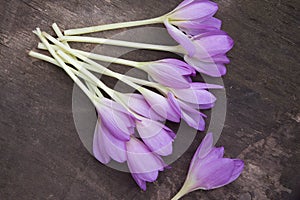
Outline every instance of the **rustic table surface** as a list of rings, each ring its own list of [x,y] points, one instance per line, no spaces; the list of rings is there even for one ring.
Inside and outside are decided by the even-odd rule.
[[[181,0],[144,1],[140,0],[93,0],[89,1],[71,0],[66,1],[36,0],[0,0],[0,6],[0,106],[1,110],[0,125],[0,200],[67,199],[73,200],[90,199],[170,199],[178,190],[183,183],[190,159],[204,134],[200,133],[183,156],[171,165],[173,169],[162,172],[155,183],[149,184],[146,192],[141,191],[128,173],[120,172],[100,164],[88,152],[84,147],[76,132],[72,112],[72,93],[73,83],[63,71],[50,64],[28,57],[27,52],[35,47],[38,40],[31,31],[37,27],[50,32],[52,23],[57,22],[62,29],[148,18],[162,15],[177,5]],[[211,191],[195,191],[182,199],[239,199],[243,200],[258,199],[296,199],[299,187],[300,152],[299,147],[300,140],[299,69],[299,18],[300,3],[296,0],[277,1],[259,0],[216,0],[220,8],[216,16],[223,20],[223,29],[235,39],[235,47],[229,54],[232,62],[228,67],[228,73],[224,78],[228,102],[227,115],[224,129],[218,144],[225,147],[227,157],[237,157],[245,160],[245,170],[239,179],[226,187]],[[78,47],[88,50],[92,46],[83,44],[74,44]],[[122,30],[99,34],[104,37]],[[141,51],[146,58],[153,53]]]

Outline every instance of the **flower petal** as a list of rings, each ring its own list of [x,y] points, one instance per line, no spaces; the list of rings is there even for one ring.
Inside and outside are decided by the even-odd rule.
[[[204,131],[205,127],[205,122],[203,116],[203,114],[197,110],[193,108],[182,102],[180,102],[181,109],[182,113],[182,117],[186,122],[188,125],[196,129],[197,130]]]
[[[174,40],[178,42],[188,53],[189,56],[193,56],[194,55],[196,51],[195,46],[191,39],[181,31],[172,25],[166,20],[164,23],[166,27],[168,32]]]
[[[194,83],[190,83],[191,88],[195,90],[208,89],[223,89],[224,87],[220,85],[212,84],[201,82],[192,82]]]
[[[166,86],[173,88],[189,88],[189,82],[182,76],[181,72],[182,70],[176,65],[171,64],[162,62],[152,62],[149,64],[143,65],[142,68],[143,69],[151,76],[153,80]]]
[[[237,173],[238,175],[240,174],[242,169],[241,168],[239,164],[236,168],[236,161],[232,159],[225,158],[221,158],[213,161],[202,166],[200,171],[199,169],[195,175],[195,182],[196,182],[194,190],[197,189],[201,189],[208,190],[218,188],[228,184],[234,180],[236,180],[231,177],[237,178]],[[236,169],[237,168],[241,171],[237,171]]]
[[[102,145],[104,147],[108,155],[114,160],[121,163],[126,161],[127,157],[126,150],[126,146],[124,141],[119,140],[110,134],[107,129],[103,126],[100,126],[99,131],[101,131],[101,133],[103,141],[99,144]]]
[[[102,144],[103,140],[102,135],[99,129],[99,124],[97,121],[96,125],[93,140],[93,151],[94,157],[102,163],[105,164],[109,163],[111,159],[107,152],[105,148]]]
[[[206,74],[213,77],[221,77],[221,76],[226,74],[226,68],[224,64],[216,63],[211,63],[203,62],[200,60],[194,57],[190,57],[186,55],[185,57],[184,55],[184,60],[189,64],[194,67],[197,71],[201,73]]]
[[[210,17],[214,15],[217,11],[218,10],[218,6],[216,3],[209,1],[194,1],[187,4],[181,4],[181,8],[179,9],[178,9],[170,15],[169,16],[170,20],[175,20],[173,21],[179,20],[177,21],[183,20],[181,21],[188,20],[192,20],[197,19]]]
[[[131,174],[135,181],[143,191],[146,191],[146,181],[142,180],[139,176],[139,174],[131,173],[133,174]]]
[[[199,35],[199,34],[207,32],[218,29],[220,29],[222,24],[221,20],[218,19],[213,17],[212,17],[205,19],[206,20],[201,19],[185,21],[172,21],[172,24],[176,26],[181,30],[187,34],[193,36]]]
[[[207,133],[206,135],[197,149],[197,150],[195,154],[193,160],[194,158],[197,159],[201,159],[203,158],[212,150],[213,146],[213,134],[211,133]]]
[[[140,136],[144,142],[149,148],[149,149],[158,154],[164,156],[170,155],[172,152],[172,141],[173,143],[175,137],[175,133],[170,129],[164,125],[158,122],[152,120],[146,119],[142,119],[142,120],[137,122],[137,126],[136,127],[138,131]]]
[[[127,106],[128,105],[131,110],[147,118],[152,119],[158,121],[163,121],[164,119],[153,110],[142,95],[134,93],[129,93],[127,94],[122,94],[121,98],[124,102]]]
[[[156,155],[149,150],[142,142],[137,139],[132,137],[126,144],[127,152],[127,162],[131,173],[135,173],[140,174],[140,178],[141,176],[143,180],[149,180],[151,181],[156,179],[157,177],[157,171],[162,171],[164,168],[164,164],[161,158]]]
[[[196,73],[194,68],[191,66],[187,64],[187,63],[177,59],[172,59],[168,58],[170,59],[163,59],[158,61],[161,63],[166,63],[174,66],[178,72],[182,75],[194,75]]]
[[[153,110],[163,118],[175,122],[179,122],[180,120],[180,113],[177,112],[179,111],[175,109],[166,98],[161,95],[149,90],[143,90],[145,89],[141,90],[140,91],[150,105]]]
[[[215,102],[216,100],[215,96],[213,94],[206,90],[194,90],[190,88],[191,89],[174,89],[173,92],[176,97],[184,101],[195,104],[210,104]]]

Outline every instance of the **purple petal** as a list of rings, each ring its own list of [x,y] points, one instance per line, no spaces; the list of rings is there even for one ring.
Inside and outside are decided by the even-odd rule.
[[[213,161],[202,166],[200,171],[199,169],[195,175],[195,180],[197,183],[194,189],[201,189],[208,190],[218,188],[228,184],[233,181],[232,177],[236,178],[241,172],[240,170],[237,174],[236,168],[236,164],[235,160],[230,159],[226,158],[222,158]]]
[[[208,89],[223,89],[224,87],[220,85],[212,84],[205,83],[201,82],[192,82],[194,83],[190,83],[191,88],[195,90]]]
[[[211,58],[213,61],[213,62],[218,63],[222,63],[226,64],[230,63],[230,61],[228,57],[227,58],[226,54],[218,54],[220,55],[216,55]]]
[[[169,102],[172,109],[176,112],[177,116],[181,116],[181,109],[179,104],[176,100],[174,94],[170,92],[168,92],[167,96],[168,102]]]
[[[122,100],[126,102],[124,103],[129,106],[129,108],[138,114],[139,114],[147,118],[159,121],[163,121],[164,119],[155,112],[150,106],[142,95],[133,93],[130,93],[122,95]]]
[[[123,113],[117,112],[113,112],[115,111],[108,108],[102,108],[99,114],[100,119],[103,124],[109,131],[109,132],[117,138],[124,141],[128,141],[130,139],[130,135],[132,134],[130,127],[134,126],[129,121],[127,116]]]
[[[167,21],[164,22],[164,23],[166,27],[168,32],[174,40],[178,42],[188,53],[189,56],[193,56],[194,55],[196,50],[194,44],[190,38],[181,31],[172,25]]]
[[[237,179],[240,175],[244,168],[244,163],[243,161],[238,159],[234,159],[234,166],[235,164],[234,169],[232,175],[229,181],[229,183],[232,182]]]
[[[102,98],[100,103],[97,107],[98,115],[101,120],[101,122],[110,132],[112,134],[117,138],[121,140],[128,141],[130,137],[130,135],[134,132],[135,122],[135,118],[122,106],[120,104],[108,99],[104,98]]]
[[[198,20],[180,21],[172,21],[172,24],[176,26],[183,31],[189,35],[195,36],[199,34],[203,33],[217,29],[220,29],[222,24],[221,20],[211,17],[204,20],[202,19]]]
[[[213,77],[221,77],[221,76],[226,74],[226,68],[223,64],[217,63],[209,63],[203,62],[193,57],[185,56],[184,55],[184,60],[189,64],[195,68],[198,72],[206,74]]]
[[[163,118],[175,122],[179,122],[180,120],[180,115],[176,109],[168,102],[166,98],[152,91],[148,90],[142,90],[140,91],[150,105],[153,110]]]
[[[131,174],[135,181],[143,191],[146,191],[146,181],[142,180],[139,176],[139,174],[135,174],[133,173]]]
[[[97,121],[96,125],[93,140],[93,151],[94,157],[102,163],[105,164],[109,163],[111,159],[110,158],[110,157],[106,151],[104,146],[102,145],[101,145],[103,141],[102,135],[99,129],[99,125]]]
[[[162,171],[164,167],[165,164],[163,163],[162,159],[150,151],[142,142],[135,138],[131,138],[126,144],[127,150],[127,162],[131,173],[138,173],[143,180],[154,181],[157,177],[157,170]]]
[[[206,135],[197,149],[196,153],[195,154],[193,159],[196,158],[194,159],[199,159],[203,158],[212,150],[213,146],[213,134],[211,133],[207,133]]]
[[[194,75],[196,73],[194,68],[187,64],[187,63],[177,59],[163,59],[157,62],[163,63],[166,63],[174,66],[174,69],[176,66],[176,70],[182,75]]]
[[[218,7],[216,3],[209,1],[194,1],[187,4],[183,4],[182,3],[181,7],[182,8],[178,9],[169,16],[171,20],[177,21],[184,20],[192,20],[197,19],[210,17],[214,15],[218,9]],[[183,8],[182,5],[183,5],[184,5]]]
[[[181,109],[182,113],[182,118],[185,120],[188,125],[196,129],[197,130],[204,131],[205,127],[205,122],[202,113],[195,109],[182,102],[180,102]]]
[[[226,33],[219,31],[213,31],[215,32],[210,32],[203,34],[198,35],[200,36],[196,36],[193,38],[195,43],[197,44],[197,46],[201,47],[209,54],[207,55],[213,56],[221,54],[225,54],[227,52],[232,48],[234,43],[232,39]]]
[[[171,64],[164,62],[151,62],[150,64],[144,65],[142,69],[143,69],[157,82],[169,87],[176,88],[188,88],[189,86],[189,82],[183,77],[181,73],[183,71],[176,65]]]
[[[167,127],[164,125],[158,122],[152,120],[146,119],[142,119],[141,121],[137,122],[137,126],[136,127],[139,133],[139,134],[145,143],[149,148],[149,149],[158,154],[164,156],[170,155],[172,152],[172,141],[173,143],[175,137],[175,133]]]
[[[102,135],[102,139],[103,141],[99,144],[104,147],[108,155],[114,160],[121,163],[126,161],[127,157],[126,150],[126,146],[124,141],[119,140],[110,134],[106,128],[102,126],[100,126],[99,131],[101,131],[101,133],[98,133]]]
[[[180,9],[188,5],[194,1],[195,0],[185,0],[179,4],[173,11],[179,10]]]
[[[187,102],[195,104],[210,104],[215,102],[216,100],[215,96],[209,92],[205,90],[201,90],[185,89],[174,89],[173,91],[175,96],[180,99]]]
[[[209,109],[210,109],[215,106],[215,103],[210,103],[212,104],[204,104],[198,105],[198,109],[204,110]]]

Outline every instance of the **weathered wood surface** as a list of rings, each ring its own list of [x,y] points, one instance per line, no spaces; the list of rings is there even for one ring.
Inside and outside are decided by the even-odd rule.
[[[200,134],[186,153],[172,165],[172,169],[161,173],[158,180],[153,184],[149,184],[146,193],[139,190],[129,174],[116,171],[98,163],[83,146],[76,133],[72,117],[71,100],[73,83],[63,72],[52,65],[28,57],[27,51],[35,47],[38,41],[31,31],[38,26],[48,32],[52,23],[56,22],[63,28],[69,28],[154,17],[165,13],[176,6],[180,1],[163,0],[157,1],[127,0],[96,0],[86,1],[72,0],[66,1],[12,0],[8,1],[0,0],[0,79],[1,83],[0,100],[1,115],[0,120],[0,199],[8,200],[57,199],[169,199],[177,192],[184,180],[189,161],[203,134]],[[299,133],[300,114],[299,97],[299,38],[299,1],[295,0],[280,1],[254,0],[218,0],[220,10],[217,15],[224,22],[223,28],[235,39],[235,47],[230,53],[231,63],[228,67],[228,74],[224,78],[228,99],[228,111],[224,130],[218,145],[225,146],[226,156],[243,158],[245,162],[245,170],[242,175],[236,182],[220,189],[206,192],[202,191],[193,192],[182,199],[239,199],[243,200],[258,199],[296,199],[299,191],[300,168]],[[88,49],[90,45],[80,45],[81,48]],[[101,35],[106,36],[115,32],[108,32]]]

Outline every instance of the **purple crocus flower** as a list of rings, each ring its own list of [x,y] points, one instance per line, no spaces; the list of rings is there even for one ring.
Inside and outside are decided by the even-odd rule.
[[[98,104],[96,108],[98,113],[98,117],[101,123],[114,137],[120,140],[127,141],[130,139],[130,135],[134,133],[135,122],[135,118],[122,106],[118,103],[106,98],[102,98]]]
[[[219,30],[217,31],[213,31],[204,33],[196,36],[191,39],[195,47],[195,51],[193,55],[188,54],[184,56],[184,60],[190,65],[194,67],[198,72],[206,74],[215,77],[219,77],[226,74],[226,69],[225,64],[228,64],[230,62],[226,54],[233,46],[233,40],[224,32]]]
[[[172,152],[172,144],[176,135],[175,134],[174,132],[163,124],[159,122],[149,119],[144,118],[138,121],[137,120],[136,127],[138,132],[140,136],[144,142],[152,152],[154,152],[162,156],[167,156],[171,154]]]
[[[195,75],[195,69],[184,62],[176,59],[165,59],[161,60],[147,63],[141,66],[141,68],[149,74],[153,80],[163,85],[174,88],[189,88],[189,83],[186,77],[193,75]]]
[[[171,103],[167,98],[150,90],[143,88],[142,87],[139,91],[144,97],[154,111],[160,116],[164,119],[167,119],[174,122],[179,122],[181,117],[180,111],[180,107],[177,106],[172,104]]]
[[[213,133],[208,133],[205,137],[200,145],[197,150],[191,162],[187,177],[184,184],[181,189],[176,196],[171,199],[176,200],[188,193],[199,189],[208,190],[218,188],[228,184],[232,182],[237,179],[243,170],[244,164],[242,160],[236,159],[223,158],[224,151],[224,147],[217,148],[213,146]]]
[[[166,165],[160,157],[156,154],[150,151],[146,145],[142,142],[136,138],[132,137],[131,138],[127,143],[126,141],[127,157],[127,163],[132,176],[136,182],[142,190],[146,190],[146,182],[153,182],[157,179],[159,171],[163,171],[166,166]]]
[[[164,23],[170,35],[180,44],[185,48],[190,56],[193,56],[196,51],[193,43],[188,36],[193,36],[204,32],[216,29],[220,29],[221,25],[221,21],[217,19],[212,17],[216,12],[218,8],[217,4],[213,2],[205,0],[185,0],[172,11],[166,15],[166,19]]]

